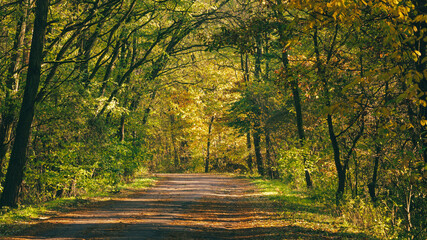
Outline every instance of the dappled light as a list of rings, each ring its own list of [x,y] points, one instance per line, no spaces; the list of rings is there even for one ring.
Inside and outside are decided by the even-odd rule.
[[[100,239],[104,238],[113,239],[284,239],[332,239],[368,237],[362,234],[355,234],[336,232],[330,232],[291,224],[278,215],[273,208],[265,207],[272,203],[259,192],[247,181],[219,175],[185,174],[161,174],[162,179],[156,187],[145,192],[131,196],[112,200],[100,207],[71,212],[58,217],[53,217],[32,227],[29,235],[17,236],[13,239]]]

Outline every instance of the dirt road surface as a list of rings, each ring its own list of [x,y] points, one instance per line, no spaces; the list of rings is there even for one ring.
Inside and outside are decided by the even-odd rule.
[[[255,187],[245,180],[219,175],[191,174],[161,174],[159,183],[154,187],[146,191],[134,194],[125,198],[119,198],[96,207],[69,212],[46,220],[36,225],[22,236],[15,236],[7,239],[167,239],[291,239],[338,239],[337,236],[327,236],[324,232],[320,232],[288,226],[279,226],[272,221],[276,214],[265,209],[264,204],[256,197],[257,193]]]

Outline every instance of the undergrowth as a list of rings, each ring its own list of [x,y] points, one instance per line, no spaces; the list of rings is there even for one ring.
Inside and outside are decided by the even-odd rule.
[[[111,188],[109,192],[104,189],[94,190],[78,196],[58,198],[53,200],[42,203],[30,205],[21,205],[17,208],[14,209],[5,207],[1,209],[0,216],[0,236],[8,236],[22,231],[41,220],[46,219],[61,212],[66,212],[81,207],[109,200],[113,197],[118,197],[153,186],[156,182],[156,178],[147,175],[137,174],[134,180],[127,183],[121,183]]]
[[[349,202],[349,205],[344,205],[339,208],[331,201],[320,198],[315,194],[313,196],[310,191],[301,189],[294,189],[289,185],[278,180],[268,180],[257,177],[251,177],[252,182],[259,187],[262,194],[261,197],[268,199],[266,202],[270,202],[282,221],[289,225],[311,229],[340,236],[340,239],[388,239],[392,236],[385,236],[383,226],[379,221],[376,225],[372,223],[375,216],[371,216],[377,214],[373,208],[369,208],[370,212],[364,212],[357,208],[354,202]],[[369,220],[366,215],[371,215]],[[356,220],[357,213],[358,223]],[[367,205],[365,209],[368,210]],[[361,203],[359,202],[359,208]]]

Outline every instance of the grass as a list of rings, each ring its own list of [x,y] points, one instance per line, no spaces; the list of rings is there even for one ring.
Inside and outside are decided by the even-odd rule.
[[[122,189],[139,190],[144,189],[148,187],[150,187],[154,185],[157,179],[158,178],[151,177],[149,178],[138,178],[136,179],[132,182],[127,184],[121,185],[120,186],[121,190]]]
[[[315,231],[319,231],[331,236],[331,239],[379,239],[370,233],[347,222],[339,213],[336,206],[331,203],[323,202],[312,198],[307,190],[296,190],[284,183],[277,180],[267,180],[260,178],[251,178],[251,180],[259,189],[261,193],[261,197],[262,201],[269,205],[268,207],[278,214],[275,221],[281,221],[284,225],[302,229],[307,229]]]
[[[8,236],[22,231],[41,220],[43,220],[62,212],[67,212],[80,207],[107,201],[114,197],[121,197],[150,187],[155,184],[157,179],[154,177],[147,177],[139,176],[132,181],[132,182],[120,184],[115,189],[115,191],[107,191],[93,192],[77,197],[68,197],[60,198],[40,204],[28,206],[20,206],[16,209],[4,208],[0,210],[0,236]]]

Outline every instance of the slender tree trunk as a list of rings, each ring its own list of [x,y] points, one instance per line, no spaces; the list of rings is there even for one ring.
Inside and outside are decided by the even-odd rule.
[[[302,114],[301,101],[299,92],[298,79],[294,78],[291,82],[291,86],[293,95],[293,102],[296,114],[296,120],[299,140],[301,149],[304,145],[305,136],[303,128],[303,119]],[[282,60],[283,68],[288,72],[288,65],[289,65],[287,49],[285,44],[289,41],[287,41],[287,36],[285,36],[285,24],[279,24],[279,29],[278,27],[280,40],[283,46],[282,53]],[[313,184],[309,170],[307,168],[306,158],[307,157],[303,156],[303,161],[305,176],[305,180],[307,188],[312,188]],[[281,21],[286,21],[281,11],[275,11]]]
[[[11,59],[6,78],[6,85],[4,90],[6,94],[3,103],[5,107],[1,114],[0,131],[0,179],[3,179],[3,168],[6,158],[6,153],[8,152],[11,138],[12,126],[15,121],[17,113],[16,94],[19,88],[20,75],[19,70],[22,65],[22,61],[23,53],[20,53],[24,43],[27,26],[26,25],[26,21],[28,14],[28,6],[21,0],[18,4],[18,10],[21,14],[17,22]]]
[[[252,173],[253,163],[252,155],[252,151],[251,136],[250,131],[249,129],[246,135],[247,150],[248,154],[247,161],[248,168]]]
[[[359,176],[358,178],[359,172],[359,163],[356,156],[355,158],[354,156],[355,167],[354,171],[355,177],[355,184],[354,197],[358,196],[358,184],[359,186],[358,182]]]
[[[250,127],[247,131],[246,136],[247,150],[248,156],[246,160],[247,162],[248,169],[249,169],[251,173],[253,169],[252,148],[251,139],[251,130]],[[241,68],[244,74],[244,82],[247,84],[249,82],[249,78],[248,59],[248,54],[241,54]]]
[[[375,202],[376,202],[377,198],[376,197],[376,191],[377,177],[379,165],[380,156],[381,152],[381,146],[378,144],[376,144],[375,149],[374,166],[372,178],[371,182],[368,185],[369,193],[372,201]]]
[[[335,135],[332,116],[329,112],[327,115],[327,120],[328,130],[329,136],[333,150],[335,167],[336,167],[338,178],[338,187],[336,193],[336,202],[338,206],[342,199],[344,192],[345,188],[346,172],[346,167],[342,165],[341,161],[339,143],[338,145],[337,136]],[[316,63],[317,73],[319,78],[323,83],[323,87],[325,106],[329,109],[331,105],[328,81],[325,75],[325,71],[324,67],[321,62],[319,49],[318,42],[318,29],[316,28],[313,36],[314,44],[314,49],[316,57]],[[329,51],[327,60],[328,62],[332,54]],[[332,51],[332,48],[329,50]]]
[[[273,162],[271,151],[271,141],[269,129],[265,128],[265,134],[266,152],[266,156],[268,176],[272,179],[277,179],[279,176],[275,162]]]
[[[18,4],[18,11],[21,14],[18,20],[15,32],[14,42],[12,51],[11,62],[9,66],[8,71],[6,82],[6,86],[8,91],[5,93],[7,94],[11,92],[17,92],[19,88],[20,74],[19,70],[22,65],[22,59],[23,54],[20,53],[24,43],[27,25],[28,11],[28,7],[24,0],[20,0]]]
[[[175,170],[178,170],[180,162],[179,164],[179,161],[178,150],[176,144],[176,139],[174,134],[172,134],[171,138],[173,149],[174,164]]]
[[[124,142],[125,138],[125,121],[126,117],[124,113],[121,117],[120,125],[119,130],[119,138],[120,142]]]
[[[266,61],[265,59],[265,71],[264,78],[266,82],[270,81],[270,66],[269,64],[270,62],[268,58]],[[269,38],[267,33],[265,33],[264,37],[263,35],[264,42],[265,40],[264,51],[264,55],[268,55],[269,53]]]
[[[81,59],[82,63],[81,61],[79,68],[81,76],[81,82],[85,85],[83,86],[88,87],[90,83],[89,72],[89,62],[91,57],[91,53],[94,46],[99,36],[99,34],[105,22],[101,21],[96,27],[95,31],[93,32],[87,40],[86,38],[82,39],[81,52],[82,54]]]
[[[130,49],[128,54],[132,56],[124,57],[126,49],[124,45],[122,49],[121,68],[124,68],[127,63],[126,59],[124,58],[130,58],[130,65],[133,65],[135,60],[136,51],[135,47],[135,37],[132,43],[133,46],[132,51]],[[119,130],[119,137],[121,142],[124,142],[125,138],[125,131],[126,117],[127,115],[123,113],[121,117],[120,125]],[[131,111],[136,110],[137,106],[138,105],[140,96],[138,96],[132,100],[130,105],[129,107],[129,111]],[[129,99],[130,98],[126,97],[123,105],[127,108]],[[131,76],[130,75],[126,81],[130,81]],[[121,74],[121,72],[118,73]]]
[[[341,164],[340,153],[340,151],[337,139],[335,134],[333,125],[332,116],[328,113],[327,118],[328,130],[331,143],[333,149],[334,159],[338,177],[338,187],[336,193],[336,199],[337,205],[341,202],[345,189],[346,172],[346,168]]]
[[[180,164],[179,159],[178,152],[178,148],[176,143],[175,128],[175,116],[172,114],[170,114],[170,118],[171,130],[171,141],[173,149],[173,154],[174,164],[175,170],[177,170]]]
[[[378,138],[379,137],[378,132],[380,125],[384,123],[384,121],[383,117],[380,117],[380,119],[376,121],[376,133],[373,138],[374,143],[376,141],[375,146],[374,167],[371,182],[367,185],[368,189],[371,199],[372,202],[376,202],[377,199],[376,194],[377,177],[379,165],[380,157],[382,149],[381,144],[376,142]],[[360,66],[360,77],[363,78],[364,74],[363,55],[361,54],[359,58]],[[389,98],[389,94],[388,83],[386,83],[385,90],[385,104],[387,104],[390,99]],[[356,186],[356,195],[357,193],[357,184]],[[357,180],[357,175],[356,176],[356,182]],[[356,171],[357,169],[357,164],[356,166]],[[362,52],[362,50],[359,51]],[[357,170],[356,173],[357,174]]]
[[[259,124],[255,124],[255,129],[253,133],[253,137],[255,154],[256,161],[257,165],[258,173],[262,176],[264,176],[265,172],[264,171],[263,159],[262,159],[260,143],[261,141],[259,131]]]
[[[255,155],[257,166],[258,172],[262,177],[265,174],[263,161],[261,152],[261,148],[260,143],[261,143],[260,128],[260,124],[258,119],[254,119],[254,125],[253,136]],[[254,76],[256,81],[260,81],[261,79],[261,68],[262,46],[262,42],[260,34],[256,34],[256,42],[255,63],[255,67]]]
[[[301,102],[298,83],[298,79],[294,78],[296,79],[291,80],[291,85],[293,97],[293,104],[295,109],[296,115],[297,130],[298,134],[300,148],[304,147],[305,136],[303,126],[303,120]],[[312,182],[310,173],[307,167],[306,158],[307,157],[303,156],[303,161],[305,176],[306,187],[308,188],[312,188],[313,184]],[[282,62],[284,69],[288,69],[289,64],[287,51],[283,50],[282,57]],[[283,33],[281,33],[281,38],[284,38]]]
[[[151,109],[151,105],[155,98],[156,98],[157,91],[156,87],[151,94],[150,97],[150,102],[146,108],[145,108],[143,117],[142,121],[142,125],[145,125],[148,119]]]
[[[273,178],[272,162],[271,158],[270,149],[270,135],[268,131],[269,130],[265,130],[265,146],[266,150],[265,155],[266,160],[267,174],[269,178]]]
[[[298,81],[299,80],[295,79],[291,81],[293,97],[294,106],[296,113],[296,118],[300,147],[302,148],[304,147],[304,143],[305,137],[303,126],[303,119],[302,115],[301,102],[299,92]],[[303,156],[303,162],[305,175],[305,179],[307,188],[312,188],[313,184],[311,178],[310,172],[307,168],[306,156]]]
[[[112,72],[113,67],[119,55],[119,51],[121,47],[122,41],[118,41],[115,46],[113,51],[111,59],[108,65],[107,65],[102,84],[99,95],[102,96],[104,95]]]
[[[245,54],[245,70],[246,82],[249,82],[250,78],[249,67],[249,55],[247,54]]]
[[[17,125],[15,138],[8,169],[4,185],[4,189],[0,201],[0,206],[5,206],[16,207],[18,198],[19,188],[22,182],[27,158],[26,153],[32,124],[34,116],[35,105],[35,101],[40,81],[42,58],[46,27],[47,25],[47,16],[49,5],[49,0],[37,0],[36,3],[33,38],[31,45],[30,57],[25,89],[19,117]]]
[[[210,164],[209,160],[210,152],[211,138],[211,134],[213,122],[215,117],[213,116],[212,116],[209,123],[208,130],[207,150],[206,152],[205,169],[205,173],[208,173],[209,171],[209,164]]]
[[[249,82],[249,74],[248,63],[249,59],[248,54],[241,54],[241,68],[243,72],[244,82],[247,83]]]
[[[257,34],[256,37],[256,44],[255,49],[256,47],[255,58],[255,69],[254,76],[256,81],[260,81],[261,75],[261,67],[262,49],[262,42],[260,34]]]

